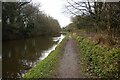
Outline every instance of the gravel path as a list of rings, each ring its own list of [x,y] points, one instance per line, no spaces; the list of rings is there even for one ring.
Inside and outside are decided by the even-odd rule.
[[[64,47],[64,52],[63,50],[64,53],[60,61],[59,67],[58,68],[58,72],[56,76],[58,78],[80,78],[81,77],[80,72],[80,71],[79,67],[80,69],[79,65],[80,66],[78,58],[77,50],[75,49],[76,47],[74,46],[76,46],[73,39],[71,37],[67,42],[65,46]]]

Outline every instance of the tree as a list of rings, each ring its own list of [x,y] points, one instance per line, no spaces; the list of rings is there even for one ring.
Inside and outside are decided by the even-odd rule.
[[[109,44],[114,44],[114,43],[119,41],[119,39],[118,39],[120,36],[118,36],[118,35],[120,31],[120,25],[119,27],[120,19],[120,2],[113,3],[105,2],[90,2],[90,0],[87,0],[87,2],[81,2],[78,0],[67,0],[68,4],[65,6],[68,11],[72,14],[75,15],[75,19],[73,19],[73,22],[79,26],[79,28],[84,24],[82,23],[86,23],[84,22],[88,23],[88,26],[92,24],[89,24],[89,22],[95,25],[94,26],[93,28],[97,31],[95,32],[103,32],[103,31],[107,32],[108,36],[108,40]],[[115,40],[115,35],[117,40],[116,42]],[[90,29],[89,26],[88,29]]]
[[[8,2],[4,3],[3,1],[2,8],[2,14],[3,26],[2,30],[3,28],[3,39],[9,39],[14,37],[18,35],[19,31],[19,29],[23,27],[24,24],[22,19],[22,15],[20,14],[21,12],[21,8],[29,2],[23,2],[25,3],[21,2],[16,2],[12,3]]]
[[[21,38],[25,38],[37,36],[45,36],[50,35],[48,36],[52,35],[50,36],[58,35],[61,29],[59,24],[57,20],[49,16],[48,16],[39,9],[40,7],[40,5],[35,5],[31,3],[28,4],[28,2],[16,2],[12,3],[6,2],[8,3],[3,3],[2,9],[3,11],[3,17],[2,15],[3,23],[3,40],[14,39]]]

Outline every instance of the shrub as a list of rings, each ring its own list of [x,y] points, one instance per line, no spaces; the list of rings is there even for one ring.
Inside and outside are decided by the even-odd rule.
[[[100,77],[113,78],[119,77],[118,73],[119,69],[118,66],[118,62],[120,59],[119,60],[120,52],[120,48],[112,48],[104,46],[96,45],[95,44],[95,43],[86,38],[84,38],[79,36],[75,39],[78,41],[80,50],[82,55],[83,55],[88,65],[90,65],[90,70],[96,74],[96,76]]]

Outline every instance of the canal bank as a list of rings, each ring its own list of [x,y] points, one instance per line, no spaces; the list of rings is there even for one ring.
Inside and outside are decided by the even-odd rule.
[[[65,42],[66,42],[68,38],[66,36],[57,46],[55,49],[56,50],[54,50],[43,60],[38,62],[35,67],[34,67],[27,73],[22,77],[25,78],[51,78],[53,75],[54,77],[54,75],[56,72],[58,65],[58,63],[61,57],[63,49],[64,49]]]
[[[52,37],[47,37],[49,36],[32,38],[27,39],[15,40],[4,42],[3,41],[2,55],[3,53],[2,58],[2,77],[5,78],[22,78],[22,76],[26,73],[33,67],[37,64],[36,63],[48,56],[50,52],[54,50],[59,43],[61,42],[64,37],[64,35],[60,35],[62,36]]]

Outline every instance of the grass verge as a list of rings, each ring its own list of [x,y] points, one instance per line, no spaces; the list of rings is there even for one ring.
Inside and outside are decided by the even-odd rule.
[[[93,74],[94,72],[96,76],[102,78],[118,78],[119,76],[119,69],[120,53],[120,48],[112,48],[107,46],[103,46],[97,45],[95,43],[88,39],[81,36],[76,36],[76,39],[78,42],[79,47],[81,56],[82,56],[82,59],[84,59],[88,66],[89,67],[87,71]]]
[[[43,60],[38,62],[35,67],[32,68],[29,72],[25,74],[23,78],[53,78],[51,77],[55,74],[57,67],[58,63],[62,54],[62,51],[64,47],[63,47],[67,39],[67,38],[66,36],[60,44],[58,44],[58,45],[55,50],[54,50]]]

